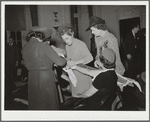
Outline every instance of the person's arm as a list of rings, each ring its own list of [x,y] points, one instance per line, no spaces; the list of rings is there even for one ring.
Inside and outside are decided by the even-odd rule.
[[[79,52],[80,50],[80,57],[83,57],[79,60],[70,60],[72,61],[68,62],[68,66],[70,66],[71,67],[76,65],[77,64],[86,64],[90,63],[93,59],[93,57],[89,50],[88,49],[85,43],[81,42],[78,44],[77,50],[78,49]]]
[[[125,69],[121,60],[119,50],[118,42],[116,37],[115,36],[111,36],[113,37],[109,38],[108,43],[108,48],[112,49],[115,53],[116,55],[116,66],[115,71],[122,75],[124,74],[125,70]]]
[[[129,36],[128,34],[124,40],[123,46],[126,57],[128,54],[128,57],[127,58],[131,57],[129,55],[131,55],[132,45],[133,44],[131,44],[133,40],[132,41],[132,36],[130,32]]]
[[[58,54],[63,54],[66,58],[66,53],[65,49],[58,48],[53,45],[51,45],[52,49]]]
[[[95,37],[95,43],[97,52],[96,57],[96,61],[97,59],[98,56],[99,58],[99,47],[98,42],[100,41],[99,38],[100,37]]]
[[[56,65],[61,66],[65,66],[66,64],[66,60],[64,58],[60,57],[59,56],[52,48],[52,47],[47,44],[48,43],[43,43],[43,47],[42,47],[44,52],[50,60],[52,60]]]
[[[93,77],[100,73],[102,70],[100,69],[93,69],[87,68],[80,66],[76,66],[72,69],[74,69],[82,73],[90,76]]]
[[[124,41],[124,51],[127,59],[130,60],[131,60],[132,56],[130,53],[132,51],[130,51],[132,47],[131,46],[131,42],[129,42],[133,40],[129,37],[131,36],[127,36]]]
[[[67,63],[69,67],[70,66],[71,67],[76,65],[79,64],[87,64],[94,59],[93,58],[91,55],[89,55],[80,60],[71,60]]]
[[[83,58],[77,62],[79,63],[77,64],[84,63],[82,64],[87,64],[91,62],[93,59],[93,57],[86,45],[87,44],[83,43],[81,49],[80,47],[81,51],[81,55],[83,55]]]

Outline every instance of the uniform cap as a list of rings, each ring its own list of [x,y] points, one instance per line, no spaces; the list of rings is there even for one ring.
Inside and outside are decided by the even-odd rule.
[[[111,63],[115,63],[116,57],[115,53],[112,49],[108,48],[105,48],[102,53],[102,56],[106,59]]]

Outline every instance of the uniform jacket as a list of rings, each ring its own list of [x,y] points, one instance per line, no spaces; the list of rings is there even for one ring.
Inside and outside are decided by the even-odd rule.
[[[126,37],[124,41],[124,45],[123,43],[124,47],[123,45],[126,56],[128,54],[130,54],[132,56],[134,56],[137,45],[136,39],[133,34],[131,31]]]
[[[45,42],[39,42],[35,39],[33,39],[35,38],[31,39],[29,43],[23,48],[22,52],[24,61],[26,66],[29,71],[31,70],[44,69],[50,69],[52,68],[52,64],[55,63],[57,65],[61,66],[65,65],[66,61],[58,56],[54,50]]]

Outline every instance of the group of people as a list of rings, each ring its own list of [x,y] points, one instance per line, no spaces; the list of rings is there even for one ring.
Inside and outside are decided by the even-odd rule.
[[[74,31],[72,27],[67,25],[63,26],[59,26],[57,34],[63,41],[66,45],[65,46],[65,51],[61,52],[49,45],[52,33],[52,30],[48,28],[43,28],[35,27],[30,30],[26,37],[28,43],[23,47],[22,52],[23,58],[25,65],[29,72],[28,75],[28,110],[55,110],[59,109],[59,103],[57,90],[56,85],[56,81],[55,74],[52,68],[54,64],[63,68],[68,67],[66,68],[71,69],[77,81],[75,86],[71,81],[70,83],[72,96],[77,97],[88,97],[89,102],[89,109],[98,109],[99,98],[104,96],[100,90],[105,89],[108,91],[108,94],[117,91],[117,82],[118,78],[116,74],[124,75],[125,69],[121,61],[120,56],[118,42],[116,37],[111,33],[107,29],[107,25],[104,19],[94,16],[90,17],[90,24],[86,31],[90,30],[95,36],[95,41],[97,49],[97,53],[96,57],[92,57],[91,53],[84,42],[74,37]],[[89,63],[94,60],[95,60],[94,64],[95,68],[90,68],[90,69],[80,66],[81,63],[85,65]]]

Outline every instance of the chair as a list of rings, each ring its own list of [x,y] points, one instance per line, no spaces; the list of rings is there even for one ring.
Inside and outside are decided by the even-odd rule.
[[[100,106],[99,110],[111,110],[112,106],[112,104],[117,96],[117,92],[113,92],[113,93],[106,95],[100,102]]]
[[[105,89],[105,88],[100,91],[103,92],[104,96],[100,101],[99,108],[98,110],[112,110],[112,104],[116,98],[118,94],[118,92],[116,91],[112,92],[107,89]],[[81,104],[76,107],[76,109],[81,110],[85,110],[83,109],[87,110],[86,105],[86,101],[83,101],[85,102],[81,102],[83,103]],[[90,110],[92,110],[91,108]]]
[[[87,106],[87,102],[86,100],[88,99],[84,98],[78,98],[72,97],[64,101],[61,105],[62,105],[61,109],[64,110],[93,110]],[[104,88],[104,89],[101,90],[102,93],[103,91],[103,95],[104,97],[100,100],[99,104],[100,102],[99,106],[99,110],[112,110],[111,107],[112,109],[112,104],[117,96],[117,91],[112,92]]]

